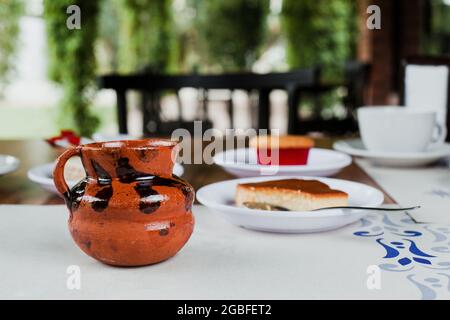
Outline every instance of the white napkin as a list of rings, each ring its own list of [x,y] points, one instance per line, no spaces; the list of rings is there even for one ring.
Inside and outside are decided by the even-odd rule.
[[[405,106],[413,108],[421,108],[436,111],[439,123],[444,125],[446,121],[447,107],[447,97],[449,70],[447,66],[433,66],[409,65],[406,67],[405,82]]]

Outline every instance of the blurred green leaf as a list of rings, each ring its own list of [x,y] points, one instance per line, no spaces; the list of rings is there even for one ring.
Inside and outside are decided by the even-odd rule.
[[[24,11],[24,5],[23,0],[0,0],[0,96],[4,87],[9,81],[14,68],[15,57],[18,45],[19,25],[19,20]]]
[[[211,0],[207,1],[195,1],[196,13],[197,11],[196,25],[199,36],[199,42],[201,55],[206,63],[205,64],[214,68],[218,71],[235,71],[250,70],[252,65],[258,57],[258,51],[264,39],[267,24],[266,20],[269,6],[269,0]]]
[[[99,119],[90,111],[91,98],[88,92],[93,87],[96,74],[96,63],[94,51],[94,47],[97,34],[97,26],[100,1],[82,0],[44,0],[44,16],[46,24],[49,53],[49,75],[51,79],[61,84],[64,90],[64,96],[61,103],[59,124],[61,128],[74,128],[81,136],[91,136],[99,124]],[[69,5],[78,5],[81,10],[81,29],[67,29],[66,21],[69,16],[66,12]]]

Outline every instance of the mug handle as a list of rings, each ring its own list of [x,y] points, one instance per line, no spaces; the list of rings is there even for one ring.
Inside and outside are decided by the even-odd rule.
[[[80,156],[81,152],[81,147],[75,147],[67,150],[58,157],[53,173],[53,177],[54,183],[58,192],[62,194],[65,199],[70,199],[70,189],[65,180],[64,175],[64,168],[67,161],[74,156]]]
[[[446,139],[447,135],[447,131],[446,126],[440,123],[437,123],[436,126],[437,132],[437,136],[431,143],[432,146],[440,145],[444,143]]]

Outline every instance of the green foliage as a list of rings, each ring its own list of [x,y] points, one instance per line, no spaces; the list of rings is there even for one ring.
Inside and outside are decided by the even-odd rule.
[[[425,33],[422,38],[422,49],[423,53],[431,55],[450,55],[450,22],[450,6],[441,0],[430,0],[430,11],[431,19],[429,27],[425,31]]]
[[[264,38],[266,26],[266,20],[269,2],[268,0],[209,0],[207,1],[195,1],[197,12],[197,27],[199,35],[199,41],[201,53],[208,65],[215,67],[219,71],[230,71],[249,70],[258,56],[258,51]]]
[[[326,81],[337,81],[343,77],[343,62],[355,56],[357,32],[357,16],[356,1],[350,0],[283,0],[282,15],[282,27],[286,41],[287,61],[290,68],[306,68],[320,65],[322,69],[322,78]],[[319,101],[320,110],[312,110],[313,114],[317,115],[326,113],[328,109],[336,104],[340,99],[338,93],[334,91],[320,96]],[[303,99],[303,106],[307,109],[314,109],[314,103],[308,99]]]
[[[156,72],[163,72],[168,71],[174,54],[173,23],[171,12],[171,0],[121,0],[120,20],[121,26],[121,38],[119,50],[119,70],[122,72],[133,72],[144,68]]]
[[[13,66],[17,45],[17,40],[19,32],[19,20],[23,13],[24,8],[23,4],[23,0],[0,0],[0,93],[1,93],[4,85],[6,85],[13,70]]]
[[[325,77],[335,79],[339,72],[342,63],[353,56],[355,52],[356,33],[357,27],[356,1],[350,0],[283,0],[282,17],[282,24],[287,44],[287,59],[290,66],[295,68],[310,67],[316,65],[322,65],[325,69]]]
[[[99,2],[90,0],[44,0],[44,6],[50,59],[49,72],[50,78],[61,84],[64,90],[61,112],[61,125],[66,128],[73,128],[80,134],[84,136],[90,136],[100,124],[98,118],[92,114],[89,108],[92,99],[90,92],[93,86],[96,72],[96,62],[94,52],[94,44],[97,34],[97,23]],[[66,22],[68,15],[65,11],[69,5],[78,5],[81,10],[81,29],[67,29]]]
[[[121,7],[120,6],[123,0],[108,0],[104,1],[101,1],[99,10],[100,10],[99,16],[98,37],[96,46],[97,64],[98,62],[97,71],[100,74],[107,74],[117,72],[118,68],[118,53],[121,46],[119,37],[120,23],[119,19]]]

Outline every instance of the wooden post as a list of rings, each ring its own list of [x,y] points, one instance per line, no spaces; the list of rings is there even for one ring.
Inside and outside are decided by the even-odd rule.
[[[258,104],[258,118],[257,129],[267,129],[268,131],[270,124],[270,104],[269,97],[270,91],[267,89],[260,89],[259,91]]]
[[[288,129],[287,127],[288,134],[295,134],[299,125],[298,111],[299,103],[299,99],[300,95],[298,91],[298,87],[291,86],[287,88],[288,96]]]
[[[121,89],[117,89],[116,91],[117,101],[117,114],[119,129],[119,133],[122,134],[126,134],[128,133],[127,124],[127,108],[126,95],[126,91]]]

